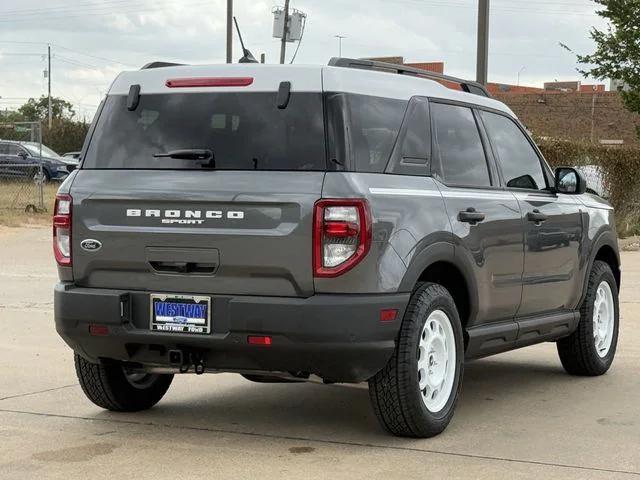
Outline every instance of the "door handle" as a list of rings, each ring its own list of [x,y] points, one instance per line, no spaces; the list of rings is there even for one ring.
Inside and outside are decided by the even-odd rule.
[[[527,212],[527,220],[539,224],[546,221],[548,218],[548,216],[542,213],[537,209],[535,209],[531,212]]]
[[[458,215],[458,219],[460,222],[469,223],[473,225],[483,221],[485,218],[485,214],[476,211],[474,207],[470,207],[465,211],[460,211]]]

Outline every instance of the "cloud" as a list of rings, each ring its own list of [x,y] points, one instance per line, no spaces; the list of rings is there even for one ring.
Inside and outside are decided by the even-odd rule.
[[[1,53],[46,53],[46,43],[52,43],[55,58],[52,78],[55,94],[76,101],[86,111],[97,105],[113,79],[120,70],[136,68],[155,59],[191,63],[217,63],[225,60],[226,0],[104,0],[91,3],[81,0],[69,0],[51,5],[41,0],[3,0],[0,12],[0,95],[7,97],[36,97],[46,92],[41,73],[47,64],[37,55],[5,55]],[[400,55],[411,61],[446,61],[446,73],[472,78],[475,73],[475,39],[476,21],[475,2],[468,0],[374,0],[362,1],[326,0],[291,0],[291,5],[308,14],[305,36],[295,62],[323,64],[338,53],[336,34],[347,35],[343,42],[343,55],[357,57]],[[587,52],[593,47],[587,35],[592,24],[602,26],[602,20],[592,14],[596,8],[589,3],[578,5],[496,0],[492,3],[490,34],[490,80],[515,83],[518,71],[524,66],[520,83],[540,85],[544,80],[577,78],[575,58],[557,45],[560,41],[580,52]],[[265,52],[268,62],[277,62],[281,43],[272,37],[272,8],[281,0],[235,0],[234,12],[238,18],[245,42],[255,56]],[[233,58],[240,58],[240,47],[236,37]],[[42,43],[32,44],[1,43],[22,40]],[[288,44],[288,59],[297,45]]]

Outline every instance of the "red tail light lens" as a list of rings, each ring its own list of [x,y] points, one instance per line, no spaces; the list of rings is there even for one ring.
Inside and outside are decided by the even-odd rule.
[[[53,245],[54,255],[57,263],[62,266],[71,266],[71,235],[72,203],[72,197],[68,195],[57,195],[54,208],[53,227]]]
[[[335,277],[345,273],[358,264],[367,254],[371,245],[371,220],[369,206],[365,199],[327,199],[316,202],[314,213],[313,264],[315,277]]]
[[[196,77],[194,78],[188,78],[168,79],[164,84],[169,88],[178,88],[201,87],[243,87],[251,85],[253,82],[253,77]]]

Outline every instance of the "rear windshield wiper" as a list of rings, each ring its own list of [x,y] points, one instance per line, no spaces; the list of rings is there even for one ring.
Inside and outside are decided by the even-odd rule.
[[[203,149],[182,149],[161,153],[157,153],[152,156],[155,158],[169,158],[185,160],[208,160],[213,158],[213,153],[211,150]]]

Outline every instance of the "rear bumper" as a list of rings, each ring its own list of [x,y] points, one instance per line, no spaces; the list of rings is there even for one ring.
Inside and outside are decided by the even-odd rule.
[[[366,380],[382,369],[392,355],[401,320],[409,300],[409,294],[351,295],[317,295],[307,298],[269,297],[212,295],[212,334],[196,335],[149,331],[149,293],[104,289],[80,288],[63,282],[55,287],[55,319],[57,331],[72,349],[90,361],[112,359],[136,363],[146,367],[170,367],[168,350],[180,350],[187,353],[196,353],[203,359],[208,370],[231,371],[298,372],[314,374],[331,381],[356,382]],[[272,346],[247,345],[248,335],[268,335],[272,337]],[[381,309],[398,309],[395,321],[380,322]],[[89,335],[89,325],[107,326],[109,333],[104,336]]]

